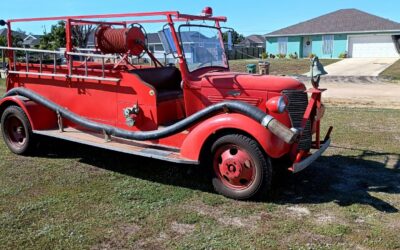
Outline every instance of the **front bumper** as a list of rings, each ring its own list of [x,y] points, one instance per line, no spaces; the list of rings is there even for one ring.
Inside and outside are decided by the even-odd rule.
[[[293,164],[292,168],[292,172],[295,173],[297,173],[303,170],[309,166],[323,154],[327,149],[330,146],[331,140],[330,138],[326,140],[321,144],[319,149],[315,152],[306,158],[299,162]]]

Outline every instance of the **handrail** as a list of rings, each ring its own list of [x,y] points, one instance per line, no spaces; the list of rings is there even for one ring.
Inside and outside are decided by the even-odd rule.
[[[49,21],[71,20],[73,19],[77,20],[82,19],[108,19],[123,18],[146,17],[163,17],[163,16],[167,17],[167,20],[141,20],[138,22],[144,22],[148,21],[153,22],[161,22],[168,21],[169,16],[173,17],[177,21],[187,21],[191,20],[208,21],[215,21],[226,22],[228,18],[217,16],[208,16],[198,15],[184,14],[177,11],[167,11],[163,12],[152,12],[134,13],[112,14],[89,15],[73,16],[44,17],[40,18],[30,18],[12,19],[8,20],[9,23],[26,22]]]
[[[118,59],[121,57],[117,56],[108,55],[94,54],[82,53],[72,52],[68,52],[65,54],[74,56],[91,57],[103,58],[114,59]]]
[[[95,57],[102,58],[117,59],[121,57],[110,55],[94,54],[84,53],[70,52],[50,50],[30,49],[30,48],[10,47],[0,46],[0,50],[6,50],[19,51],[30,52],[41,53],[58,54],[63,55],[67,54],[68,55],[88,57]],[[79,50],[85,50],[81,48],[80,48]],[[91,50],[93,49],[89,49],[87,50]]]
[[[42,76],[53,77],[61,77],[79,79],[119,82],[121,79],[117,78],[113,78],[105,77],[105,59],[111,59],[116,60],[120,58],[120,57],[112,55],[105,55],[90,53],[92,54],[85,53],[67,52],[35,49],[14,47],[8,47],[0,46],[1,54],[3,60],[2,65],[0,72],[9,74],[28,75]],[[57,74],[57,54],[62,55],[77,56],[84,57],[84,75],[79,75],[73,74],[73,57],[70,58],[68,64],[68,74]],[[97,58],[101,59],[101,77],[97,76],[90,76],[88,73],[88,58]],[[39,72],[30,72],[29,64],[29,52],[36,53],[40,53],[39,62]],[[53,54],[53,66],[54,68],[52,73],[43,73],[43,54]],[[21,51],[25,52],[25,61],[26,71],[18,71],[16,61],[17,63],[16,51]],[[6,68],[5,57],[6,51],[12,51],[12,65],[9,66],[9,69]]]
[[[3,50],[10,50],[17,51],[32,52],[41,53],[58,54],[64,54],[64,52],[52,50],[46,50],[34,49],[26,48],[14,47],[10,47],[0,46],[0,49]]]
[[[134,13],[112,14],[105,14],[92,15],[70,16],[46,17],[40,18],[29,18],[13,19],[7,21],[14,23],[17,22],[24,22],[45,21],[55,21],[73,19],[101,19],[122,18],[134,17],[159,16],[166,16],[171,15],[175,16],[179,15],[179,12],[175,11],[167,11],[165,12],[154,12]]]

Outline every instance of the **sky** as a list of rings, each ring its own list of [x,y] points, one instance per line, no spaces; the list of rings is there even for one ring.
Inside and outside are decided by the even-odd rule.
[[[0,19],[9,19],[35,17],[45,17],[73,15],[124,13],[176,10],[182,13],[193,14],[199,14],[205,6],[213,7],[215,15],[229,17],[226,25],[245,35],[258,34],[264,34],[340,9],[349,8],[354,8],[396,21],[400,23],[400,0],[310,0],[306,1],[290,0],[271,1],[271,0],[254,1],[232,0],[226,1],[218,0],[102,0],[9,0],[2,0],[0,7]],[[13,29],[19,28],[33,34],[42,34],[44,29],[49,30],[50,23],[27,23],[16,25]],[[163,25],[146,27],[148,32],[154,32],[160,30]]]

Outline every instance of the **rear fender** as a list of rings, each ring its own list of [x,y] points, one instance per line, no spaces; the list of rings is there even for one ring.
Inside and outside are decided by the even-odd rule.
[[[1,117],[5,109],[10,106],[15,105],[20,107],[24,111],[27,116],[29,120],[33,130],[39,130],[52,129],[57,126],[57,117],[55,113],[49,109],[43,106],[29,100],[29,99],[19,96],[10,96],[0,100],[0,117]]]
[[[263,149],[267,155],[273,158],[279,158],[286,154],[290,151],[290,146],[273,134],[259,123],[248,117],[240,114],[220,114],[202,122],[193,129],[190,132],[184,141],[181,148],[181,156],[193,160],[200,160],[201,150],[209,138],[214,135],[225,130],[237,130],[249,135],[255,139]]]

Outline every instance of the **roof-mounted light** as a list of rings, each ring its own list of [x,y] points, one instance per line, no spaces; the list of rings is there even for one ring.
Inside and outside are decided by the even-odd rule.
[[[205,7],[202,12],[202,16],[209,17],[213,16],[213,9],[210,7]]]

